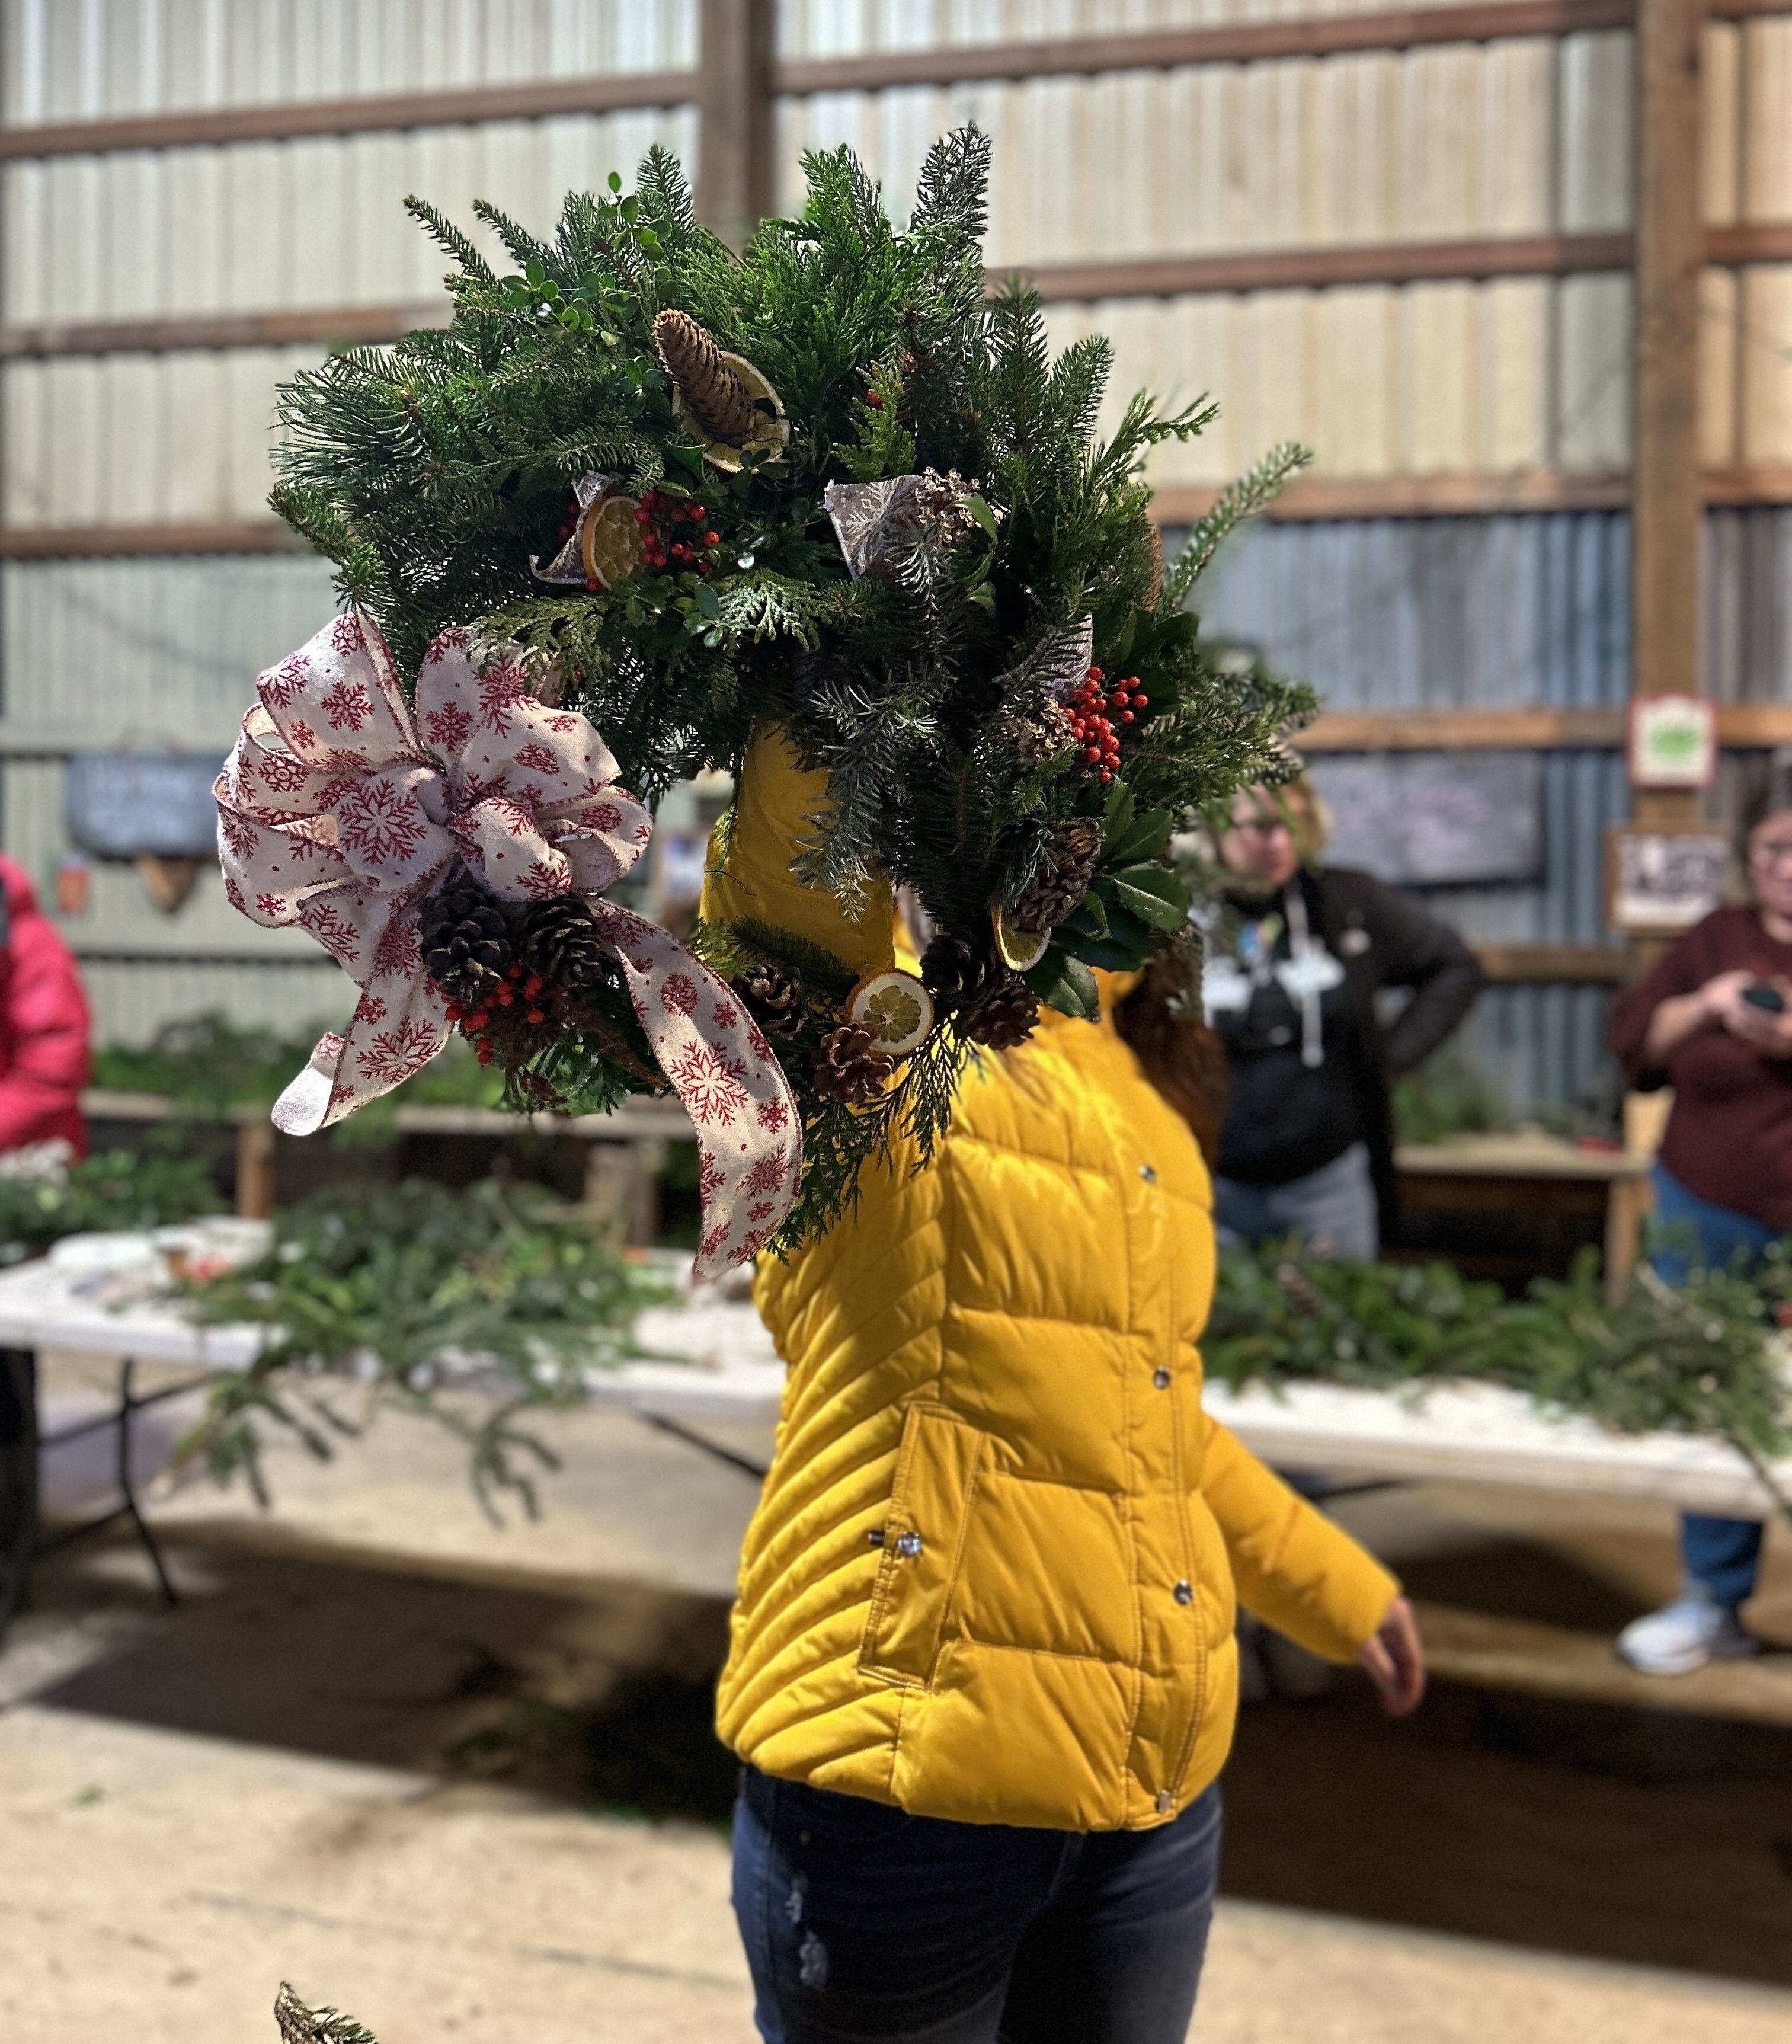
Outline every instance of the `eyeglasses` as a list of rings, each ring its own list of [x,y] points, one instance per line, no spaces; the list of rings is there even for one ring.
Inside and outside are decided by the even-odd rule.
[[[1792,840],[1771,841],[1761,840],[1750,847],[1750,857],[1771,866],[1792,863]]]
[[[1265,837],[1272,836],[1277,832],[1288,831],[1290,827],[1285,819],[1279,817],[1254,817],[1242,820],[1234,820],[1229,827],[1234,832],[1254,833]]]

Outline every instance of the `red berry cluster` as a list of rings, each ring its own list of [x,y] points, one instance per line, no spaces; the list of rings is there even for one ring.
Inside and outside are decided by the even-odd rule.
[[[718,532],[707,528],[708,511],[703,504],[650,489],[643,494],[634,517],[643,529],[644,565],[650,570],[691,568],[701,575],[711,571],[721,541]],[[681,527],[689,528],[680,536]]]
[[[1091,666],[1084,681],[1066,704],[1083,761],[1096,770],[1100,785],[1111,785],[1119,761],[1119,735],[1115,727],[1134,724],[1138,712],[1149,706],[1149,697],[1140,690],[1138,676],[1123,678],[1111,692],[1104,688],[1103,670]]]
[[[535,1028],[548,1022],[554,991],[539,975],[525,975],[520,965],[512,964],[505,970],[503,982],[488,1003],[467,1010],[456,1000],[447,1003],[446,1017],[474,1044],[478,1059],[482,1064],[490,1064],[496,1055],[493,1032],[507,1023],[512,1032],[518,1020]]]

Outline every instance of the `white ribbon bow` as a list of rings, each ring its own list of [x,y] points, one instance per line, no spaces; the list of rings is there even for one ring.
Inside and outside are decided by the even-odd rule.
[[[753,1256],[773,1236],[795,1199],[800,1174],[800,1124],[772,1048],[730,990],[667,931],[599,896],[636,863],[653,834],[650,813],[616,782],[616,760],[586,718],[537,701],[519,662],[503,648],[476,655],[466,632],[450,628],[435,640],[420,668],[413,715],[382,633],[366,613],[350,611],[258,680],[259,698],[215,786],[227,897],[253,922],[308,929],[363,991],[345,1033],[328,1033],[273,1109],[276,1127],[299,1135],[330,1124],[402,1082],[439,1052],[452,1034],[444,997],[424,968],[419,934],[420,903],[462,861],[502,900],[520,903],[579,893],[624,972],[632,1004],[659,1064],[697,1128],[704,1224],[696,1274],[706,1278]]]

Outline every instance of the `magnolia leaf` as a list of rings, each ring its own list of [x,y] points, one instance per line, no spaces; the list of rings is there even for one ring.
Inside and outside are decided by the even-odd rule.
[[[1103,864],[1111,868],[1122,868],[1142,860],[1154,859],[1169,842],[1172,818],[1168,809],[1158,809],[1136,817],[1131,827],[1116,840],[1111,839],[1104,847]]]
[[[1055,941],[1039,963],[1023,976],[1044,1005],[1069,1016],[1094,1020],[1099,1014],[1099,990],[1094,975],[1085,963],[1065,952]]]
[[[1190,904],[1187,889],[1179,877],[1165,866],[1155,864],[1131,866],[1116,874],[1106,876],[1117,901],[1152,928],[1166,931],[1179,928],[1186,920]]]
[[[1104,813],[1104,851],[1119,841],[1131,827],[1134,816],[1134,798],[1129,786],[1122,780],[1116,782],[1107,799]]]

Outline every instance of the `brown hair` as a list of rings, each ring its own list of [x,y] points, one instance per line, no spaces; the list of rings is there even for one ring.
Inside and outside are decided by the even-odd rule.
[[[1191,954],[1179,943],[1156,950],[1139,986],[1116,1007],[1114,1017],[1116,1030],[1137,1055],[1146,1076],[1162,1097],[1188,1123],[1210,1170],[1216,1166],[1227,1094],[1226,1054],[1218,1037],[1206,1026],[1192,989],[1199,985]]]

